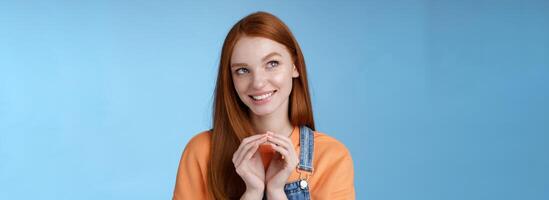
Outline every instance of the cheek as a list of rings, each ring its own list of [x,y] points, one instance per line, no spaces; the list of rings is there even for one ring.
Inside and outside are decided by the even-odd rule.
[[[247,87],[247,81],[245,79],[241,78],[237,78],[233,77],[233,84],[235,88],[235,89],[239,95],[244,93],[246,91]]]
[[[274,84],[281,89],[290,88],[291,88],[292,82],[292,78],[291,74],[285,73],[281,73],[272,77],[272,80],[273,84]]]

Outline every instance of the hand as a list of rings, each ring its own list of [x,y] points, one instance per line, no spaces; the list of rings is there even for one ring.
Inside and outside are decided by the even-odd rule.
[[[257,135],[250,136],[242,140],[242,141],[238,148],[233,155],[233,161],[237,174],[242,178],[245,183],[246,187],[246,194],[260,194],[262,198],[265,187],[265,173],[263,163],[260,155],[257,150],[259,146],[267,141],[267,134],[259,134]]]
[[[267,192],[272,194],[276,196],[281,196],[281,194],[284,194],[283,190],[287,180],[294,170],[299,162],[298,158],[294,149],[294,146],[290,138],[269,132],[267,132],[267,137],[268,141],[272,143],[273,150],[277,151],[277,155],[275,155],[271,161],[266,173]],[[279,195],[276,195],[272,193],[275,193]]]

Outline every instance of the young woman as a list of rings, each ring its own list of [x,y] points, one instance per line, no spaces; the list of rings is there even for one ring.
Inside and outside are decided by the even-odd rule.
[[[177,176],[173,199],[189,200],[210,199],[286,199],[344,200],[355,199],[353,162],[349,151],[343,144],[328,135],[315,131],[312,109],[306,73],[305,61],[298,43],[286,25],[276,17],[266,12],[258,12],[246,16],[234,25],[226,37],[223,46],[216,85],[213,109],[213,128],[195,136],[188,142],[181,159]]]

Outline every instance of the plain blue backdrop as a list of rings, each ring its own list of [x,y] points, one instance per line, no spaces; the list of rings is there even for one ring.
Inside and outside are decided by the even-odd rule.
[[[0,199],[169,199],[172,195],[179,158],[186,143],[193,135],[210,128],[213,89],[222,42],[230,27],[245,15],[258,10],[268,11],[280,17],[292,29],[303,50],[308,68],[317,129],[342,141],[350,150],[354,159],[357,199],[399,200],[482,199],[549,199],[549,1],[421,1],[227,1],[223,2],[189,1],[0,1]]]

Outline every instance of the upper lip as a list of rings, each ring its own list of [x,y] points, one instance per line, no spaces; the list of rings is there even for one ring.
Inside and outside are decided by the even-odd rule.
[[[251,96],[258,96],[265,95],[266,94],[275,92],[277,90],[270,90],[272,91],[262,92],[251,94],[249,95]]]

